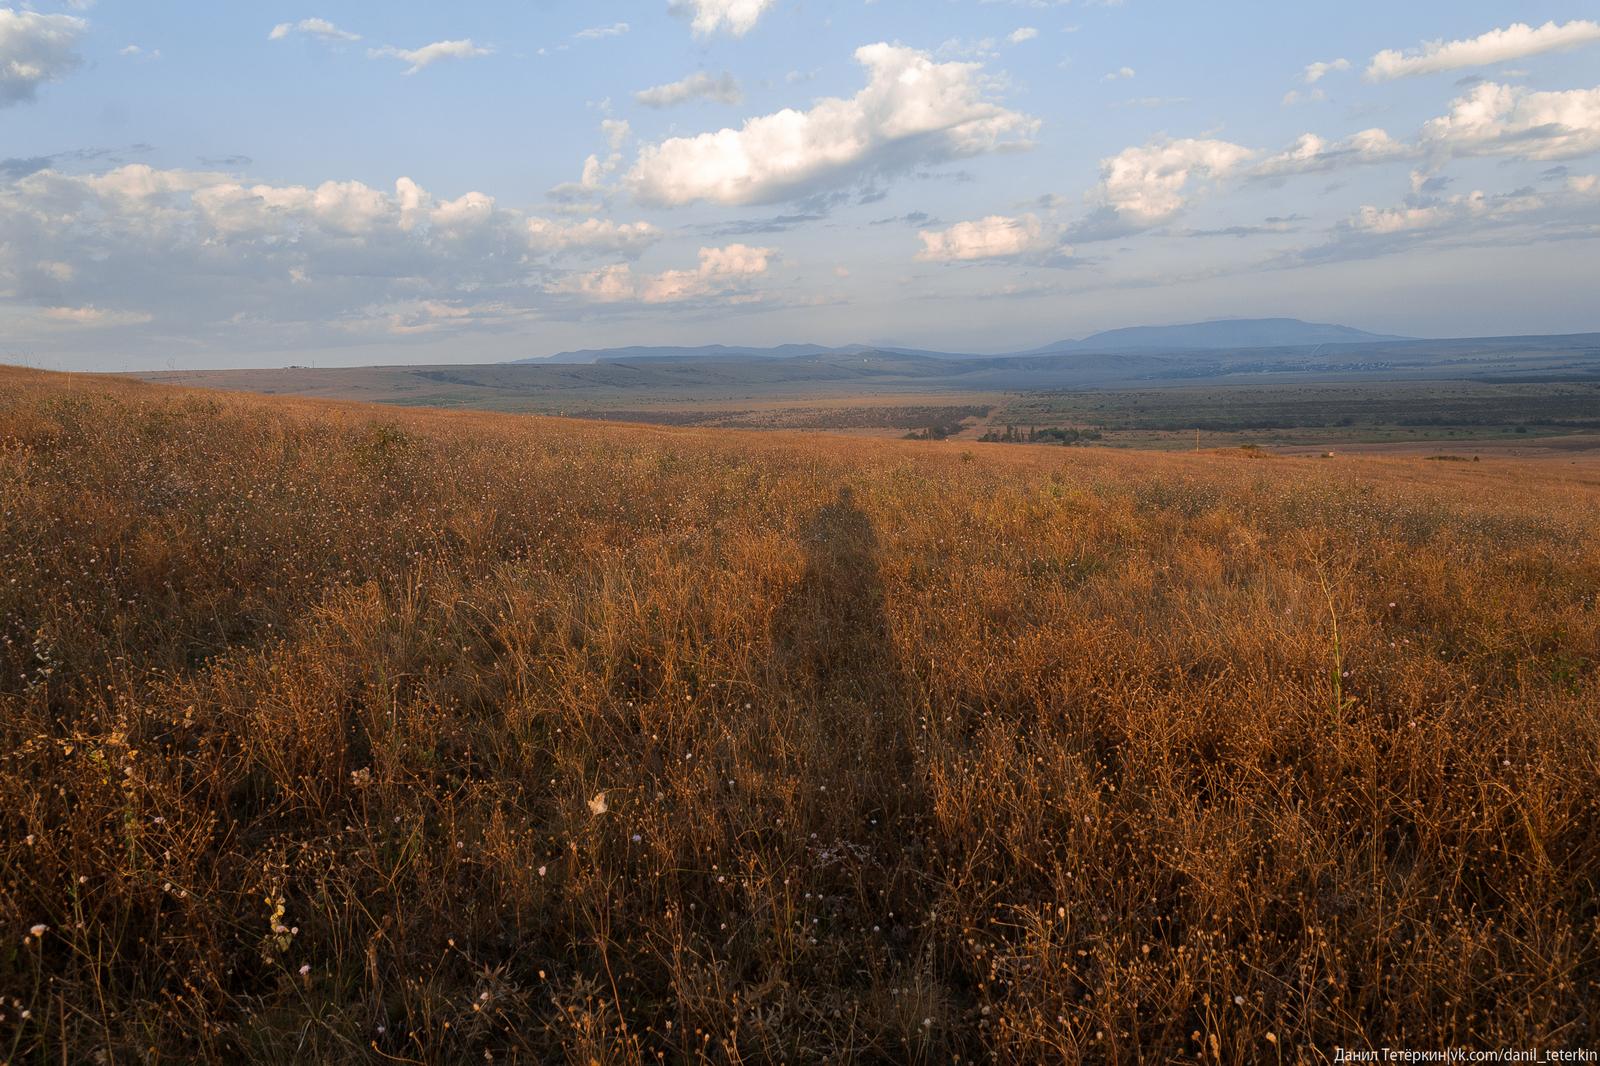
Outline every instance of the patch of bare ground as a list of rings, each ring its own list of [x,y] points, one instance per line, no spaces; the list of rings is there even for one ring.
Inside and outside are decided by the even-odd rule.
[[[1580,464],[1368,462],[760,434],[374,407],[0,370],[0,1053],[8,1062],[812,1063],[1313,1062],[1341,1047],[1592,1048],[1600,1005],[1599,470]]]

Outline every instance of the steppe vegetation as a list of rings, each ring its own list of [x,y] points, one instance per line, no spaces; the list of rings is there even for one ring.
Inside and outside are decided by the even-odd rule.
[[[1109,430],[1229,433],[1268,430],[1319,430],[1323,439],[1379,442],[1397,437],[1497,439],[1509,433],[1556,435],[1600,428],[1600,382],[1589,376],[1585,380],[1505,382],[1467,380],[1381,383],[1232,385],[1207,387],[1033,392],[1014,400],[1001,415],[1008,422],[1043,425],[1061,419]]]
[[[669,429],[246,396],[0,369],[0,1056],[6,1062],[1110,1063],[1328,1061],[1335,1047],[1582,1047],[1600,1040],[1600,684],[1600,480],[1569,467],[1164,454]]]

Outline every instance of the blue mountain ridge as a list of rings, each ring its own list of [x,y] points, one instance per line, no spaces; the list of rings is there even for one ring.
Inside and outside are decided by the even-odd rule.
[[[786,344],[767,348],[718,345],[688,346],[638,346],[570,351],[547,357],[535,357],[510,361],[525,364],[569,364],[610,362],[715,362],[760,359],[795,359],[816,356],[845,356],[867,351],[916,358],[949,359],[1001,358],[1056,354],[1084,354],[1133,349],[1194,350],[1281,347],[1326,344],[1351,344],[1408,341],[1416,338],[1376,334],[1336,324],[1311,323],[1285,318],[1228,320],[1181,325],[1130,327],[1096,333],[1079,340],[1066,339],[1028,350],[987,356],[853,343],[834,347],[810,344]]]

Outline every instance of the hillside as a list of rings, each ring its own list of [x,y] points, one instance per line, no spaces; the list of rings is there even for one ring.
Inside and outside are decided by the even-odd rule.
[[[1265,458],[1247,450],[1176,455],[681,430],[265,397],[0,368],[0,935],[8,1061],[467,1062],[966,1062],[1293,1061],[1338,1045],[1591,1047],[1600,979],[1600,781],[1593,709],[1600,698],[1600,476],[1589,467]]]

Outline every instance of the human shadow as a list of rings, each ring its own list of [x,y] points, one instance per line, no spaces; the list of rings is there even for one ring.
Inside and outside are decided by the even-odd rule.
[[[774,665],[789,690],[814,697],[831,696],[867,701],[883,693],[890,680],[893,659],[879,564],[879,544],[868,517],[854,504],[851,488],[842,487],[837,501],[820,509],[808,525],[804,542],[806,561],[804,574],[782,603],[774,619],[773,638]]]

